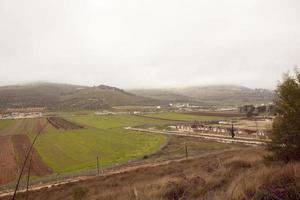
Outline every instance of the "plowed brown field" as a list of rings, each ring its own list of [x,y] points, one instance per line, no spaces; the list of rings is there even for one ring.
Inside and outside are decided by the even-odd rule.
[[[56,128],[59,129],[67,130],[72,129],[80,129],[85,127],[82,126],[77,124],[64,119],[60,117],[48,117],[47,119],[50,124]]]
[[[17,157],[17,161],[19,169],[20,169],[23,163],[27,153],[30,147],[31,143],[27,135],[13,135],[12,138],[13,143],[16,153]],[[45,165],[45,164],[41,159],[39,155],[35,149],[33,149],[32,154],[33,152],[32,159],[31,170],[31,174],[39,176],[43,176],[51,173],[52,171],[50,168]],[[24,173],[26,173],[28,170],[29,164],[29,160],[26,165]]]
[[[1,136],[0,139],[0,145],[1,149],[0,154],[0,185],[3,184],[8,183],[14,180],[16,180],[15,179],[17,175],[17,165],[14,152],[14,148],[11,140],[11,136]]]

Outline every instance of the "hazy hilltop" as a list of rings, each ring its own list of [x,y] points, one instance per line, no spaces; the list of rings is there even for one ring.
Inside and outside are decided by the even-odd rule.
[[[104,85],[94,86],[92,87],[76,85],[56,83],[48,83],[37,83],[22,85],[18,85],[4,86],[0,87],[0,108],[42,107],[45,107],[49,109],[107,109],[113,106],[138,105],[159,105],[166,104],[170,102],[189,102],[201,105],[238,105],[250,103],[267,103],[273,100],[273,91],[262,89],[251,89],[246,87],[227,85],[212,86],[192,87],[176,89],[151,89],[131,90],[127,91],[114,87]]]
[[[46,107],[50,109],[104,109],[112,107],[110,106],[133,105],[149,105],[157,103],[159,101],[145,97],[141,97],[127,92],[119,88],[102,85],[90,87],[77,85],[54,83],[36,83],[32,84],[5,86],[0,87],[0,108],[23,107]]]
[[[189,87],[183,88],[161,89],[144,89],[130,90],[131,93],[138,95],[155,99],[173,101],[184,101],[193,102],[201,104],[228,105],[238,105],[250,103],[253,104],[268,103],[272,101],[274,96],[274,92],[270,90],[264,89],[253,89],[242,86],[232,85],[213,85],[211,86],[207,86]]]

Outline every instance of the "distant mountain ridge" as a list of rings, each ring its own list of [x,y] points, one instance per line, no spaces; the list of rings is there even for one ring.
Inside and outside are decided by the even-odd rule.
[[[163,89],[143,89],[129,90],[129,92],[137,95],[155,99],[162,100],[185,102],[193,102],[198,104],[211,105],[232,105],[255,104],[268,103],[273,101],[274,95],[274,91],[266,89],[253,89],[242,86],[232,85],[213,85],[209,86],[201,86],[181,88]]]
[[[150,89],[130,90],[126,91],[119,88],[105,85],[91,86],[93,87],[67,84],[40,82],[36,83],[22,85],[0,86],[0,109],[11,108],[44,107],[51,109],[66,109],[70,110],[83,109],[108,109],[114,106],[143,105],[165,105],[171,102],[188,102],[200,105],[232,105],[255,104],[268,103],[272,101],[274,96],[274,92],[266,89],[252,89],[242,86],[226,85],[191,87],[174,89]]]
[[[106,109],[113,106],[132,105],[150,105],[157,104],[161,101],[145,97],[138,96],[127,92],[122,89],[104,85],[94,86],[92,87],[76,85],[55,83],[37,83],[21,85],[1,86],[0,89],[0,108],[11,108],[34,107],[45,107],[49,109]]]

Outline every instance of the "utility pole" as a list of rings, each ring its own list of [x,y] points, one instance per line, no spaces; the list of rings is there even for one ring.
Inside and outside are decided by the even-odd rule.
[[[233,139],[235,136],[234,130],[234,126],[232,122],[231,124],[232,125],[231,130],[231,135]]]
[[[185,144],[185,153],[186,159],[188,156],[188,151],[186,143]]]
[[[99,157],[97,155],[97,170],[98,176],[100,172],[99,169]]]
[[[255,117],[254,120],[256,127],[256,134],[258,135],[259,132],[257,119]]]

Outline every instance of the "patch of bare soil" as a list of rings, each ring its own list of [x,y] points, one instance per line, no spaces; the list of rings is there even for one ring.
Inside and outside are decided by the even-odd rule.
[[[14,150],[13,145],[11,140],[11,136],[1,136],[0,139],[0,145],[1,149],[0,154],[0,185],[8,183],[14,180],[16,180],[15,179],[17,175],[17,164],[15,158]]]
[[[79,129],[84,128],[84,127],[75,123],[69,121],[60,117],[48,117],[47,119],[50,124],[56,128],[59,129],[67,130],[72,129]]]
[[[16,152],[18,168],[21,169],[22,165],[24,162],[26,155],[29,150],[31,145],[31,141],[29,139],[27,135],[13,135],[12,138],[13,144]],[[37,152],[33,147],[32,153],[31,172],[32,175],[41,176],[47,175],[52,173],[52,170],[48,167],[46,165],[42,160]],[[29,161],[28,161],[25,167],[25,169],[24,173],[27,173],[29,166]]]

